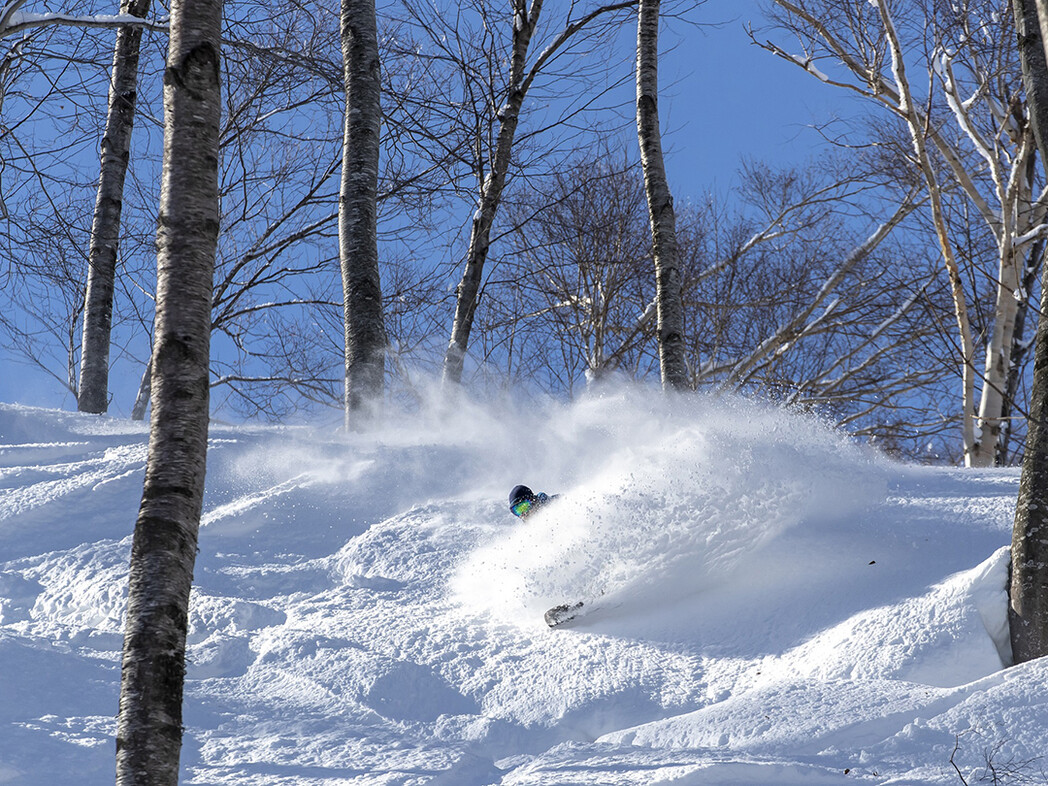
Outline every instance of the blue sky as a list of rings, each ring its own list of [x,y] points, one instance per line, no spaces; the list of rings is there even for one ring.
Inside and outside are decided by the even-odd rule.
[[[711,0],[691,14],[692,19],[718,27],[695,27],[676,20],[665,25],[659,42],[664,55],[660,67],[660,112],[665,133],[664,144],[672,188],[677,201],[700,200],[709,191],[723,198],[737,181],[736,171],[744,157],[780,164],[802,164],[817,152],[820,139],[809,126],[826,120],[846,106],[849,97],[753,44],[744,30],[748,21],[758,28],[764,23],[756,0]],[[0,350],[0,401],[66,408],[76,407],[72,397],[42,373]],[[113,415],[125,416],[139,379],[122,379],[116,371],[110,387],[122,391],[114,398]]]
[[[845,108],[850,97],[752,43],[746,32],[747,22],[757,29],[765,23],[755,0],[710,0],[693,15],[702,22],[721,23],[717,28],[696,29],[674,21],[660,36],[664,59],[660,66],[661,118],[665,133],[667,167],[681,196],[696,196],[709,189],[720,195],[737,182],[735,173],[744,156],[776,163],[803,163],[818,147],[820,140],[810,125],[827,120]]]

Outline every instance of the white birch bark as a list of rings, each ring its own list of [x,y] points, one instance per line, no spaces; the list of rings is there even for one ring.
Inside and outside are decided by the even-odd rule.
[[[1002,416],[1004,412],[1014,335],[1019,305],[1022,260],[1012,244],[1014,233],[1012,217],[1005,211],[1005,223],[1001,238],[993,327],[987,346],[982,378],[982,388],[976,425],[978,437],[972,451],[970,466],[992,466],[995,462],[998,444],[1003,425]]]
[[[147,465],[142,500],[133,538],[117,735],[117,786],[176,786],[182,733],[182,701],[188,606],[205,478],[209,398],[209,360],[212,282],[219,221],[218,190],[221,0],[173,0],[168,60],[164,78],[165,136],[157,241],[158,257],[157,308],[152,365],[152,414]]]
[[[144,420],[146,411],[148,407],[151,387],[151,377],[152,361],[150,360],[146,365],[141,378],[139,388],[132,408],[131,419],[135,421],[140,421]]]
[[[1037,329],[1034,359],[1034,374],[1023,463],[1011,542],[1011,567],[1009,585],[1009,626],[1013,660],[1019,663],[1048,655],[1048,318],[1042,308]],[[1048,35],[1048,9],[1041,0],[1012,0],[1024,85],[1034,137],[1043,165],[1048,159]],[[1042,267],[1042,304],[1048,280],[1048,267]]]
[[[103,413],[108,409],[108,378],[113,304],[124,182],[129,160],[131,139],[137,96],[137,75],[142,29],[137,27],[120,27],[116,35],[106,125],[101,147],[101,168],[90,240],[88,271],[81,345],[81,365],[77,399],[80,412]],[[123,0],[121,14],[145,17],[149,10],[149,0]]]
[[[1033,0],[1035,8],[1030,12],[1036,15],[1038,28],[1040,33],[1040,41],[1048,57],[1048,0]]]
[[[661,376],[664,389],[684,390],[689,388],[688,368],[685,356],[684,321],[675,213],[665,170],[658,113],[658,50],[659,0],[640,0],[638,12],[637,63],[637,127],[653,243],[653,255],[656,277],[657,329]]]
[[[339,236],[344,305],[345,355],[345,424],[348,429],[357,415],[364,415],[377,404],[383,391],[386,345],[377,243],[377,195],[381,117],[380,98],[381,88],[375,0],[342,0],[341,36],[346,103],[341,186],[339,205]]]
[[[1018,225],[1023,213],[1031,213],[1028,174],[1033,147],[1031,131],[1028,126],[1021,131],[1016,154],[1008,173],[1002,165],[999,150],[976,130],[969,117],[967,108],[957,90],[950,59],[943,54],[940,69],[948,102],[959,124],[987,163],[997,194],[999,209],[994,227],[998,250],[998,270],[993,322],[986,348],[981,382],[982,386],[975,429],[976,441],[971,451],[970,464],[974,466],[992,466],[997,459],[1004,412],[1007,407],[1008,380],[1011,369],[1011,355],[1020,301],[1024,296],[1021,287],[1025,253],[1017,244]]]
[[[532,37],[542,11],[542,0],[532,0],[530,10],[523,0],[513,0],[514,17],[509,91],[502,106],[498,111],[499,127],[496,144],[490,167],[480,187],[479,204],[473,218],[464,271],[457,289],[456,306],[451,336],[443,364],[443,384],[460,384],[484,267],[490,244],[490,233],[501,199],[511,159],[512,147],[528,85],[525,80],[527,56]]]

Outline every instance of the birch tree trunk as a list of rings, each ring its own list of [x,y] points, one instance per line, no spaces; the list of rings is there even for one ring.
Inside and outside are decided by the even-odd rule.
[[[499,127],[493,159],[480,187],[479,204],[472,220],[470,236],[463,276],[457,288],[456,307],[450,340],[443,364],[443,384],[460,383],[484,268],[490,244],[490,233],[501,199],[510,163],[513,144],[528,83],[525,79],[526,60],[530,43],[542,9],[542,0],[532,0],[530,11],[523,0],[513,0],[514,14],[510,82],[510,88],[503,105],[498,111]]]
[[[1045,47],[1046,52],[1048,52],[1048,0],[1033,0],[1034,9],[1032,13],[1036,14],[1036,22],[1040,31],[1040,38]],[[1024,13],[1031,13],[1027,10],[1029,5],[1024,0],[1023,5]],[[1020,35],[1020,52],[1022,55],[1022,40]],[[1040,145],[1040,138],[1037,143]],[[1013,3],[1013,11],[1015,7]]]
[[[77,399],[80,412],[105,413],[108,407],[108,373],[115,276],[124,183],[128,164],[137,95],[137,75],[142,28],[126,26],[117,29],[105,130],[101,147],[101,168],[90,240],[88,272],[81,344],[81,365]],[[123,0],[120,13],[144,18],[149,10],[150,0]]]
[[[152,417],[144,489],[133,538],[117,737],[117,786],[176,786],[182,733],[182,701],[188,608],[204,485],[209,411],[209,353],[212,284],[219,220],[217,163],[219,149],[221,0],[174,0],[171,5],[170,44],[164,80],[165,140],[157,239],[158,259],[157,308],[152,365]]]
[[[1021,265],[1012,242],[1013,233],[1009,230],[1002,233],[995,304],[993,327],[987,349],[982,378],[983,391],[980,397],[977,422],[977,439],[970,453],[970,466],[993,466],[996,462],[1003,424],[1002,417],[1006,408],[1005,398],[1008,387],[1008,378],[1012,365],[1011,355],[1018,311],[1016,293],[1020,291]]]
[[[962,433],[965,463],[971,466],[976,444],[974,413],[974,351],[963,283],[947,230],[941,199],[941,192],[926,146],[926,130],[922,125],[914,103],[906,73],[901,45],[885,0],[872,0],[880,15],[888,42],[892,60],[892,71],[898,92],[898,112],[907,123],[918,164],[927,185],[934,226],[949,279],[961,351],[962,409]]]
[[[653,254],[656,276],[657,329],[661,376],[664,389],[683,390],[689,388],[684,339],[684,318],[679,267],[679,252],[676,234],[673,202],[665,173],[658,113],[658,32],[660,0],[640,0],[638,14],[637,60],[637,127],[653,243]]]
[[[1048,655],[1048,421],[1048,320],[1042,307],[1036,335],[1034,375],[1020,485],[1012,532],[1009,623],[1013,662],[1018,663]],[[1033,0],[1012,0],[1024,84],[1034,135],[1043,166],[1048,158],[1048,41],[1042,37],[1042,29],[1048,29],[1048,12],[1038,20],[1040,10]],[[1045,300],[1044,287],[1048,285],[1048,265],[1042,268],[1042,304]]]
[[[132,408],[131,419],[135,421],[140,421],[144,420],[146,411],[148,407],[151,387],[151,379],[152,361],[150,360],[146,365],[141,378],[139,388]]]
[[[383,391],[386,345],[378,255],[376,214],[381,116],[380,99],[381,88],[375,0],[343,0],[341,8],[341,39],[346,103],[341,186],[339,204],[339,235],[344,304],[345,354],[345,424],[350,427],[352,417],[376,405]]]
[[[1023,407],[1019,401],[1021,384],[1027,356],[1032,356],[1035,342],[1037,322],[1033,325],[1035,335],[1026,340],[1026,324],[1028,320],[1040,318],[1038,304],[1028,303],[1017,311],[1009,356],[1010,368],[1007,377],[1001,420],[1003,424],[997,443],[997,456],[994,466],[1008,466],[1012,464],[1012,457],[1018,455],[1018,451],[1011,449],[1016,422],[1021,421],[1025,426],[1025,420],[1022,415]],[[1022,291],[1027,299],[1035,290],[1042,273],[1046,246],[1043,238],[1030,244],[1024,265],[1020,285]],[[1034,111],[1031,104],[1030,111]]]

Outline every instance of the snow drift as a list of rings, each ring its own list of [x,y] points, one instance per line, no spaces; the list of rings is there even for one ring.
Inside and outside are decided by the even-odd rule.
[[[1047,667],[1037,662],[1006,670],[1004,579],[1017,473],[913,468],[889,463],[808,417],[734,399],[666,399],[629,389],[570,404],[437,407],[393,417],[369,434],[340,435],[331,428],[212,427],[208,483],[190,616],[183,782],[189,784],[673,784],[958,783],[956,764],[972,784],[995,758],[1039,778],[1038,754],[1048,727]],[[0,668],[0,784],[101,784],[111,782],[127,560],[145,463],[145,432],[138,424],[0,404]],[[539,516],[520,523],[507,510],[506,493],[518,481],[562,496]],[[570,629],[548,630],[540,619],[546,606],[578,597],[598,607]]]

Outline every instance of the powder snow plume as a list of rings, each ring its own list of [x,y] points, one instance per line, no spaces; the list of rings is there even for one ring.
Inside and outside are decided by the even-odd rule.
[[[884,462],[811,417],[737,399],[696,397],[666,399],[633,389],[583,400],[553,413],[525,450],[541,482],[528,477],[505,477],[506,491],[518,481],[561,496],[531,519],[510,525],[500,536],[476,549],[461,566],[452,585],[461,603],[490,610],[508,618],[535,619],[535,613],[557,604],[579,600],[607,605],[642,604],[655,598],[682,598],[715,584],[744,558],[766,547],[781,533],[804,522],[848,517],[884,499],[886,483]]]

